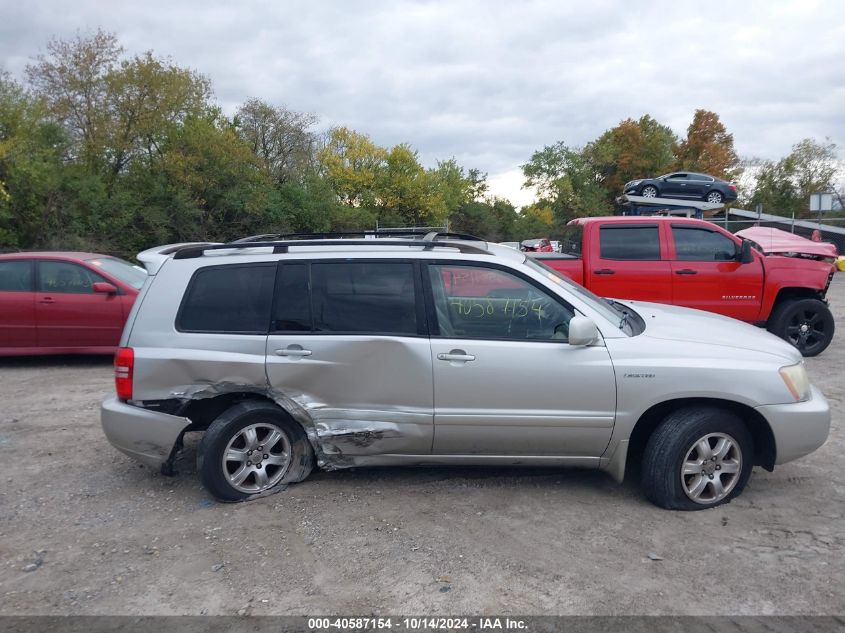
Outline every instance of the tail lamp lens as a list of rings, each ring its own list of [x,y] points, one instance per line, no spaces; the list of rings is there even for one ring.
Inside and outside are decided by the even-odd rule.
[[[115,357],[115,384],[117,396],[120,400],[131,400],[133,395],[134,352],[132,348],[119,348]]]

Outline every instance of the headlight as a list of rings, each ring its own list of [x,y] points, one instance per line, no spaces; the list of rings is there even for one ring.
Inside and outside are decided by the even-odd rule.
[[[810,391],[810,382],[803,361],[794,365],[782,367],[779,372],[788,389],[796,402],[808,400]]]

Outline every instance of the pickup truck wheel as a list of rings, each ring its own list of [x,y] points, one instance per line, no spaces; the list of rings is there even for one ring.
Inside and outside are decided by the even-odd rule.
[[[716,191],[712,191],[706,195],[705,200],[709,203],[718,204],[722,203],[724,198],[721,192]]]
[[[750,476],[754,452],[752,437],[743,422],[732,412],[719,408],[702,406],[680,409],[668,415],[652,434],[645,448],[642,465],[642,483],[645,494],[654,504],[667,509],[693,511],[714,507],[728,502],[742,492]]]
[[[652,185],[648,185],[643,187],[640,194],[643,197],[650,198],[654,198],[658,196],[658,191],[656,187]]]
[[[794,346],[806,357],[816,356],[829,346],[834,333],[834,319],[827,305],[821,300],[809,298],[786,300],[776,306],[767,324],[767,329],[772,333],[782,338]]]
[[[268,402],[258,401],[245,401],[237,404],[224,411],[208,428],[199,445],[197,463],[202,483],[213,496],[222,501],[239,501],[268,491],[281,484],[302,480],[310,474],[314,464],[313,451],[302,428],[277,407]]]

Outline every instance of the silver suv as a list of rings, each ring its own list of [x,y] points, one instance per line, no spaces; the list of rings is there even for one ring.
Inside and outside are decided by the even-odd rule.
[[[140,255],[151,273],[129,317],[116,359],[117,396],[102,403],[102,424],[109,441],[121,451],[169,474],[186,432],[205,431],[198,449],[198,471],[205,486],[218,499],[233,501],[270,493],[278,485],[303,480],[316,465],[326,470],[373,465],[545,465],[602,469],[621,482],[629,465],[639,471],[646,496],[664,509],[697,510],[727,502],[742,491],[755,464],[769,469],[818,449],[828,437],[830,418],[827,400],[810,382],[798,351],[764,330],[714,314],[665,305],[601,299],[513,248],[433,232],[423,238],[299,240],[267,235],[227,244],[204,244],[155,249]]]

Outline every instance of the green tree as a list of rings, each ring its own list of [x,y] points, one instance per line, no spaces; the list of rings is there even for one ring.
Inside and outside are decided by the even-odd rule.
[[[529,161],[522,167],[525,178],[525,186],[536,188],[540,197],[537,203],[552,210],[556,223],[561,224],[575,217],[608,214],[612,212],[612,195],[601,182],[601,175],[588,157],[586,151],[571,148],[561,142],[534,153]]]
[[[384,167],[379,173],[376,191],[380,222],[403,226],[438,225],[444,222],[448,213],[446,198],[438,188],[435,173],[426,171],[420,163],[416,152],[404,143],[389,149]]]
[[[113,34],[99,30],[89,37],[78,36],[71,41],[53,40],[47,45],[47,53],[27,67],[27,75],[36,95],[42,98],[50,115],[66,129],[72,142],[68,158],[82,162],[95,172],[103,174],[110,186],[132,160],[140,156],[152,159],[173,127],[192,117],[202,116],[208,107],[211,93],[209,81],[201,75],[179,67],[168,60],[155,58],[151,52],[121,60],[122,48]]]
[[[160,148],[161,158],[151,169],[141,164],[135,165],[124,183],[126,189],[139,194],[133,209],[133,227],[140,236],[154,236],[158,243],[199,240],[227,240],[261,232],[272,217],[273,204],[280,206],[279,198],[274,197],[270,181],[263,172],[258,158],[238,135],[230,121],[218,114],[187,120],[167,137]]]
[[[750,207],[759,203],[763,203],[764,212],[788,216],[805,217],[809,216],[809,197],[814,193],[834,191],[836,175],[842,167],[842,163],[839,159],[836,145],[828,140],[821,142],[811,139],[804,139],[793,146],[791,153],[779,161],[765,161],[756,167],[756,176],[752,193],[743,200]]]
[[[46,234],[63,234],[63,217],[62,188],[66,170],[63,159],[67,149],[66,139],[61,128],[46,118],[43,104],[29,94],[6,73],[0,73],[0,245],[27,247],[43,245]]]
[[[367,136],[343,127],[331,129],[328,142],[318,153],[318,158],[322,172],[342,203],[350,206],[374,209],[377,205],[377,189],[381,173],[385,168],[388,152],[371,141]]]

